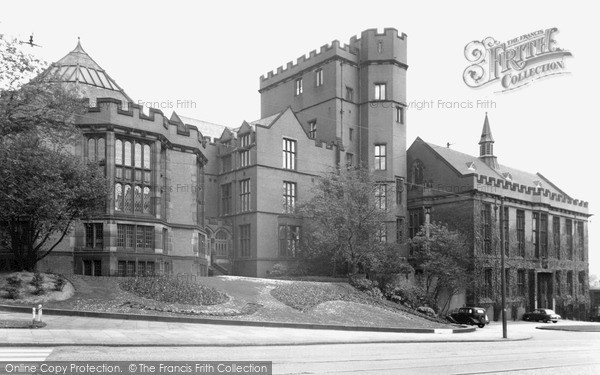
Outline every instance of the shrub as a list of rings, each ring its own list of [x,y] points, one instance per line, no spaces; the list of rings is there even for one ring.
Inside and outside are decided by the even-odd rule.
[[[9,286],[5,288],[5,289],[8,294],[7,297],[8,299],[12,299],[14,300],[19,299],[20,295],[19,290],[18,288],[11,286]]]
[[[281,263],[276,263],[268,273],[270,277],[280,277],[288,275],[289,269],[288,271],[288,267],[285,264]]]
[[[138,296],[155,300],[162,302],[203,305],[214,305],[226,302],[229,299],[227,295],[213,288],[208,287],[189,280],[177,278],[172,278],[164,276],[156,277],[138,277],[126,279],[118,284],[122,289],[128,291]]]
[[[383,296],[382,292],[378,287],[378,282],[373,280],[367,279],[363,277],[352,277],[350,280],[350,284],[358,290],[364,292],[372,297],[377,298],[382,298]]]
[[[38,295],[40,295],[44,293],[43,284],[43,280],[44,278],[42,274],[38,272],[35,272],[33,277],[30,283],[35,289],[34,293]]]
[[[57,276],[54,282],[54,290],[57,291],[62,291],[65,285],[66,285],[66,281],[64,277],[61,275],[57,275]]]
[[[401,279],[386,287],[386,292],[385,297],[393,302],[402,304],[411,308],[415,308],[419,306],[429,305],[424,291],[421,287],[414,285],[407,281]]]
[[[9,287],[17,288],[21,287],[22,283],[22,281],[18,276],[15,275],[8,277],[6,280]]]
[[[421,306],[417,308],[417,311],[430,316],[435,316],[436,314],[434,310],[430,307],[426,306]]]

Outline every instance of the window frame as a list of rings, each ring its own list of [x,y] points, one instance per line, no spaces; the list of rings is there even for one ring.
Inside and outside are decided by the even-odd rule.
[[[387,83],[385,82],[375,82],[374,85],[374,100],[377,101],[383,101],[387,100]]]
[[[381,171],[387,170],[387,144],[385,143],[378,143],[374,145],[374,169],[377,170],[383,170]]]
[[[301,78],[297,78],[295,81],[295,96],[298,96],[302,94],[303,92],[303,79]]]
[[[297,164],[296,166],[297,154],[297,141],[291,138],[283,137],[283,169],[296,170]]]

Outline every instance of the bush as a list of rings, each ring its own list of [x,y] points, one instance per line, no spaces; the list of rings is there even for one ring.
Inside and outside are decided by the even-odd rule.
[[[22,281],[18,276],[15,275],[8,277],[6,280],[9,287],[18,288],[20,288],[22,284]]]
[[[15,287],[9,286],[5,288],[6,292],[8,293],[7,298],[10,299],[16,300],[19,299],[20,296],[19,289]]]
[[[66,279],[61,275],[57,275],[57,276],[54,282],[54,290],[57,291],[62,291],[64,287],[66,284]]]
[[[208,287],[186,279],[172,278],[164,276],[156,277],[140,277],[130,278],[119,283],[120,288],[138,296],[162,302],[201,305],[214,305],[226,302],[229,299],[227,295],[213,288]]]
[[[34,293],[38,295],[40,295],[44,293],[43,284],[43,280],[44,278],[42,274],[38,272],[35,272],[33,277],[30,283],[35,289]]]
[[[350,284],[358,290],[364,292],[370,296],[376,298],[382,298],[383,296],[382,292],[378,287],[378,282],[376,281],[357,276],[350,279]]]
[[[281,263],[276,263],[268,273],[269,277],[278,277],[287,276],[289,271],[287,266],[285,264]]]
[[[416,308],[419,306],[429,305],[424,290],[420,287],[412,284],[406,280],[401,279],[386,287],[386,292],[385,297],[390,300],[396,303],[399,303],[411,308]]]

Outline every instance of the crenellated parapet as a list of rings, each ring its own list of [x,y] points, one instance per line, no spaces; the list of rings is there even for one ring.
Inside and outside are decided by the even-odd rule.
[[[476,176],[477,190],[489,191],[497,193],[499,188],[506,191],[504,194],[508,196],[512,192],[531,196],[532,201],[536,198],[545,198],[546,200],[587,209],[588,207],[588,202],[572,198],[565,195],[557,193],[545,188],[525,185],[512,182],[505,179],[481,175]]]
[[[122,101],[112,98],[98,98],[94,106],[90,106],[85,114],[77,116],[76,123],[81,128],[96,131],[104,130],[122,132],[126,134],[137,134],[143,137],[153,137],[160,140],[170,148],[175,148],[183,150],[188,150],[197,154],[206,161],[204,156],[200,151],[200,147],[205,148],[207,140],[195,126],[186,124],[168,119],[160,109],[149,108],[147,115],[143,110],[143,106],[130,102],[125,110]]]

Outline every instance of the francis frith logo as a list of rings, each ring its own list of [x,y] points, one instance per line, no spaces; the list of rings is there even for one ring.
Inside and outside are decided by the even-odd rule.
[[[539,30],[514,38],[502,43],[491,37],[487,37],[481,41],[471,41],[465,48],[464,53],[467,60],[472,64],[466,68],[463,74],[464,81],[469,87],[478,88],[497,82],[501,85],[499,92],[507,91],[522,87],[538,79],[556,75],[568,73],[565,69],[565,57],[573,56],[569,51],[559,48],[554,37],[558,31],[557,27]]]

